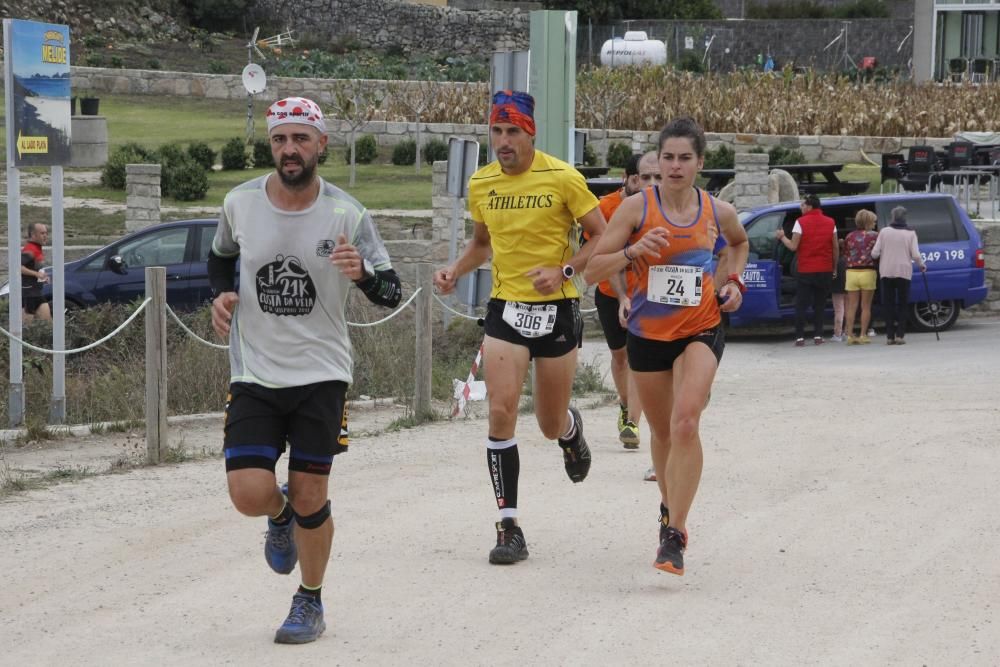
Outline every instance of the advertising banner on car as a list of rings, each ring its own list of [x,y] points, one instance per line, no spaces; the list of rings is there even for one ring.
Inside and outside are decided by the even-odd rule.
[[[71,124],[69,34],[69,26],[14,19],[4,19],[5,77],[7,96],[7,127],[8,159],[13,167],[46,166],[65,166],[69,164],[71,145]]]

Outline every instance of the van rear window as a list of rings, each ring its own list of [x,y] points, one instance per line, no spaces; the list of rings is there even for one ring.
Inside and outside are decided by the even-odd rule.
[[[968,233],[956,215],[952,201],[947,198],[929,198],[890,202],[879,202],[877,208],[879,228],[887,226],[891,219],[891,210],[897,206],[903,206],[907,211],[907,223],[910,228],[914,229],[920,243],[937,243],[963,241],[968,240]]]

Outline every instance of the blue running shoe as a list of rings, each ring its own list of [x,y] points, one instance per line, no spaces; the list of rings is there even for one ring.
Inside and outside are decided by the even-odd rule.
[[[315,641],[326,630],[323,605],[312,596],[300,593],[296,593],[293,597],[290,612],[281,627],[277,631],[274,639],[275,643],[290,644],[301,644]]]
[[[265,537],[264,553],[266,561],[273,571],[280,574],[290,574],[294,569],[297,562],[297,549],[293,537],[294,520],[284,525],[276,525],[268,516],[268,530]],[[281,488],[282,493],[287,497],[288,487],[286,483]]]

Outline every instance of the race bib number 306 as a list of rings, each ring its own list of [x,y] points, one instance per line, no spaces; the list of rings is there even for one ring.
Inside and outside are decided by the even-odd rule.
[[[647,300],[667,305],[690,307],[700,305],[702,297],[703,269],[699,267],[679,265],[650,266],[648,277]]]
[[[527,338],[538,338],[552,333],[556,319],[557,309],[556,304],[535,304],[516,302],[506,302],[503,313],[502,319],[521,335]]]

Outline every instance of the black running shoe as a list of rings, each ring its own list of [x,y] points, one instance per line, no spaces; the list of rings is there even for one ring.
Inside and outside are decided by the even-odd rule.
[[[582,418],[578,410],[574,407],[568,408],[575,419],[576,433],[572,441],[558,440],[559,444],[563,451],[565,469],[568,476],[575,483],[581,482],[587,477],[591,464],[591,454],[583,433],[583,427]]]
[[[497,534],[497,544],[491,551],[489,555],[489,562],[495,564],[512,564],[526,559],[529,554],[524,536],[520,527],[516,525],[514,519],[506,518],[496,523]]]
[[[687,543],[687,538],[685,534],[671,527],[660,525],[660,541],[654,567],[662,571],[683,576],[684,572],[683,554]]]

